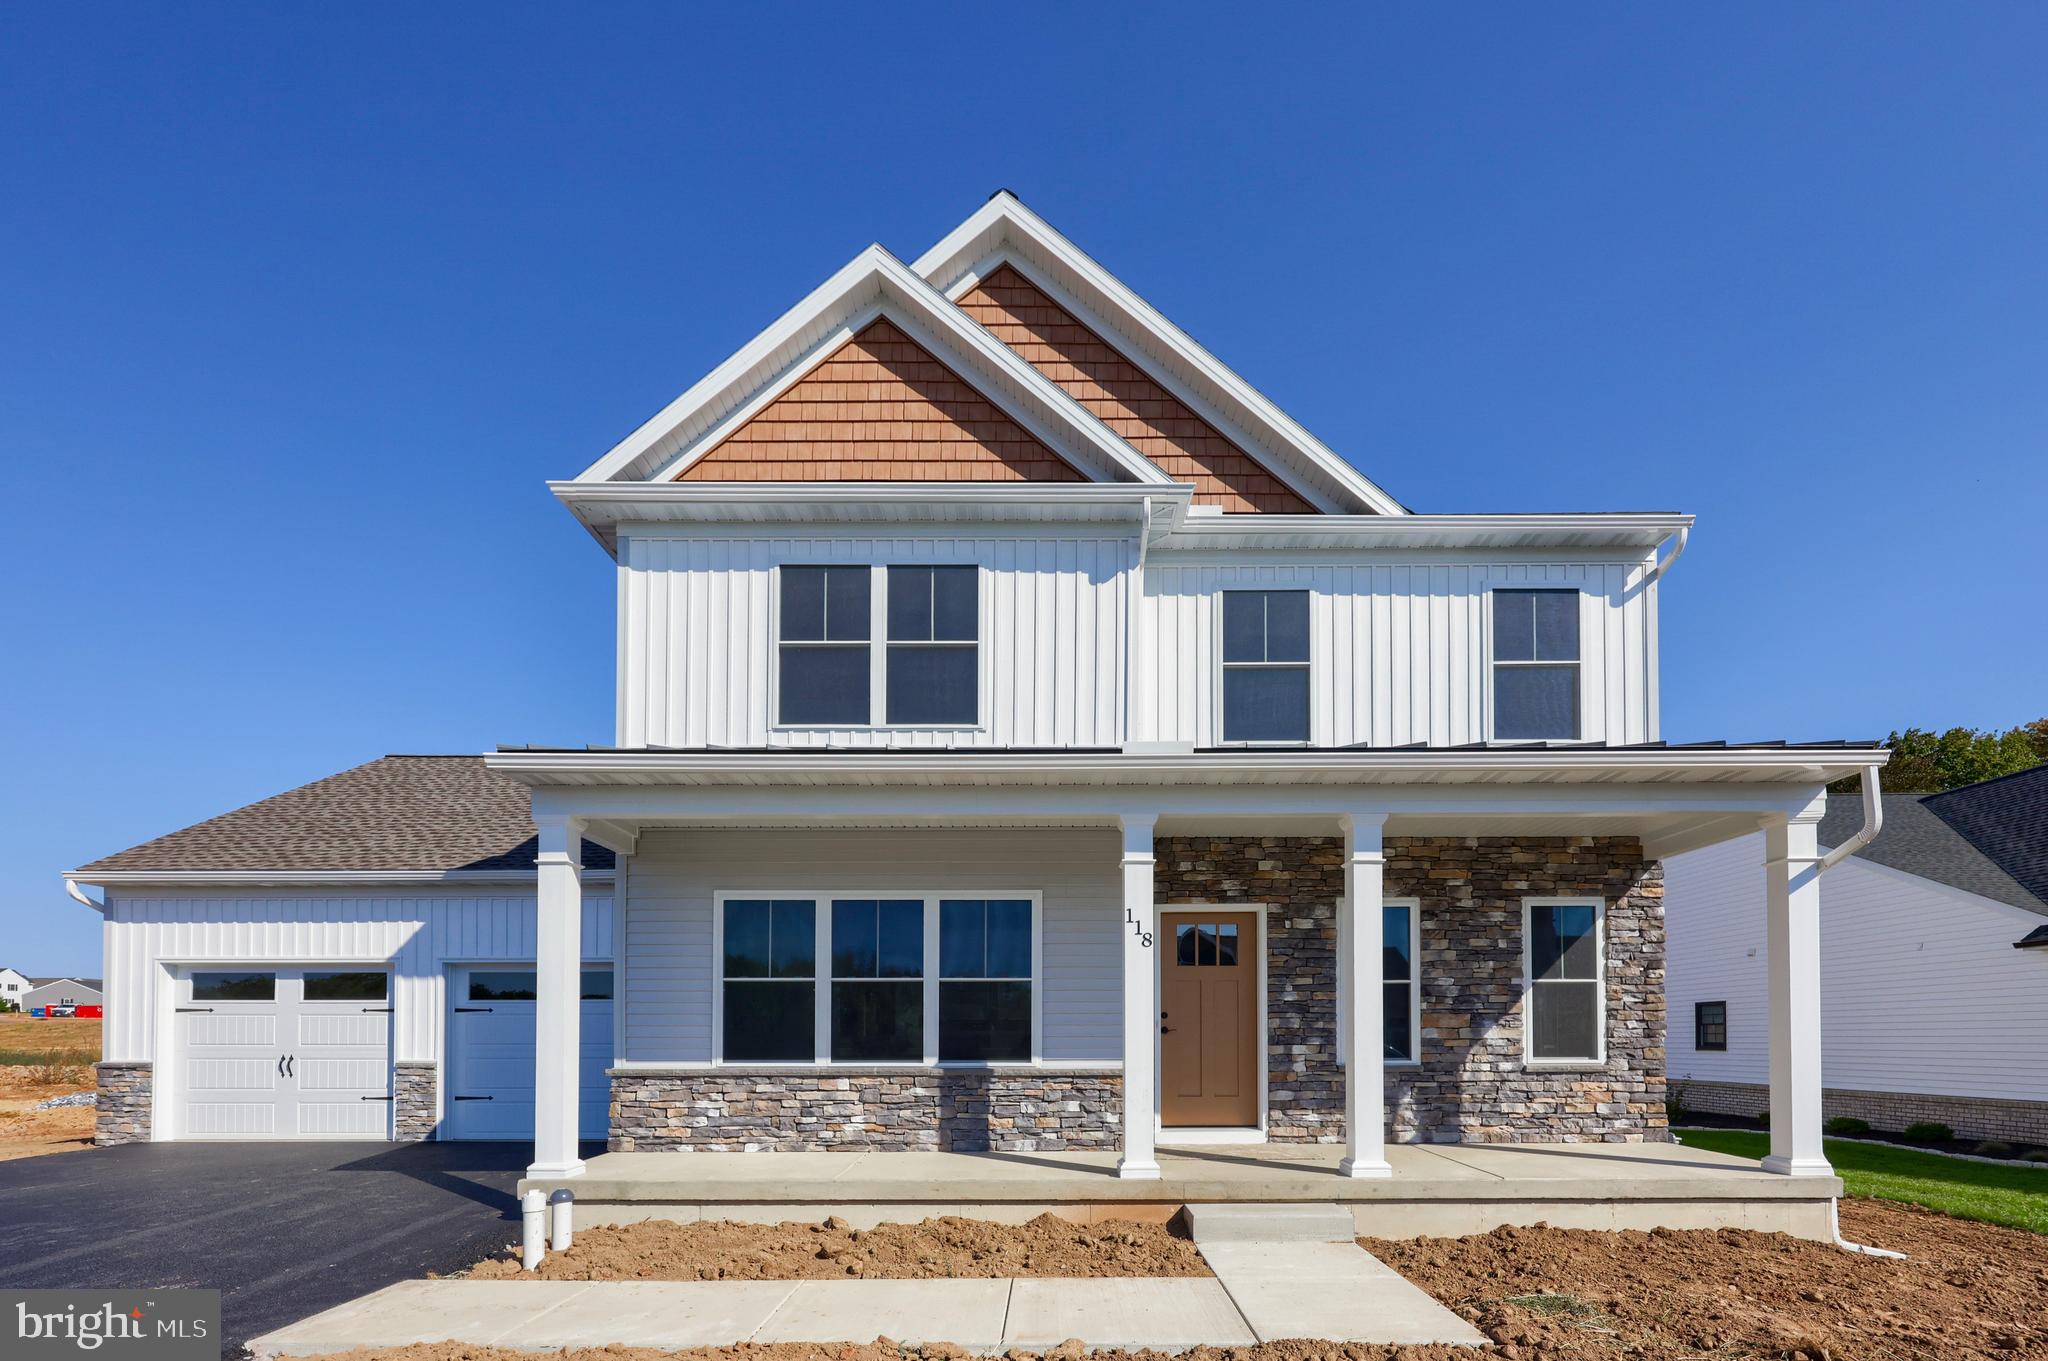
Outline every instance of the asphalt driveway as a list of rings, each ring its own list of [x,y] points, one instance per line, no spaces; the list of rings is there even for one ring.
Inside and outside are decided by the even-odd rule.
[[[460,1268],[519,1236],[513,1188],[530,1155],[529,1144],[359,1143],[142,1144],[0,1162],[0,1223],[8,1227],[9,1250],[0,1257],[0,1286],[16,1288],[191,1287],[222,1289],[225,1354],[233,1357],[248,1339],[401,1279]]]

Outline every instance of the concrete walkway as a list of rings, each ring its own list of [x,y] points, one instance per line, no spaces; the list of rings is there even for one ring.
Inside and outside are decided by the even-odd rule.
[[[446,1340],[533,1350],[613,1344],[671,1348],[778,1342],[865,1342],[883,1335],[905,1343],[947,1342],[992,1355],[1014,1347],[1043,1350],[1076,1336],[1093,1349],[1121,1348],[1178,1351],[1201,1345],[1228,1347],[1287,1337],[1369,1342],[1482,1344],[1488,1339],[1355,1245],[1326,1243],[1231,1243],[1205,1247],[1216,1278],[1056,1278],[738,1282],[411,1281],[397,1284],[257,1339],[249,1345],[257,1358],[313,1355],[351,1348]]]

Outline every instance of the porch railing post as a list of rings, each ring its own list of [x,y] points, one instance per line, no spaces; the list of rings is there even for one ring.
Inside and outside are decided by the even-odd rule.
[[[1775,817],[1765,821],[1766,930],[1769,1010],[1770,1150],[1762,1165],[1766,1171],[1794,1175],[1828,1175],[1833,1172],[1824,1152],[1822,1102],[1820,860],[1815,817]]]
[[[1156,1091],[1156,1049],[1159,1026],[1157,931],[1154,878],[1154,816],[1125,814],[1120,820],[1122,834],[1123,958],[1123,1146],[1117,1169],[1120,1178],[1157,1179],[1162,1175],[1155,1154]]]
[[[585,1167],[578,1155],[581,970],[581,821],[535,811],[539,836],[537,860],[534,1153],[528,1176],[562,1177],[580,1175]]]
[[[1359,1178],[1391,1176],[1391,1168],[1385,1157],[1384,1024],[1381,987],[1384,883],[1383,842],[1384,813],[1353,812],[1342,815],[1346,842],[1344,894],[1339,923],[1339,964],[1346,976],[1340,1025],[1346,1038],[1345,1101],[1347,1151],[1338,1168],[1342,1175]]]

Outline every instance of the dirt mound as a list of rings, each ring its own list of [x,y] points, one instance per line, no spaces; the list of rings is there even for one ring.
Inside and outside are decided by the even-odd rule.
[[[1044,1215],[1016,1227],[951,1216],[857,1231],[838,1218],[819,1223],[746,1224],[723,1221],[688,1223],[657,1221],[594,1228],[578,1233],[569,1252],[549,1255],[534,1274],[521,1271],[515,1250],[480,1263],[468,1273],[478,1279],[628,1280],[924,1279],[929,1278],[1210,1276],[1192,1242],[1171,1235],[1162,1227],[1125,1222],[1083,1225]]]

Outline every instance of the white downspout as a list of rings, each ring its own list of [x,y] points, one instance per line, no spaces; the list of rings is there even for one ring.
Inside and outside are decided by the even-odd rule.
[[[1654,565],[1642,580],[1641,586],[1646,587],[1659,581],[1681,557],[1689,540],[1690,526],[1682,526],[1676,530],[1674,547],[1670,554]]]
[[[1863,825],[1856,833],[1831,851],[1819,862],[1816,873],[1822,873],[1868,845],[1880,832],[1883,821],[1879,766],[1873,764],[1863,767],[1861,780],[1864,814]],[[1850,1252],[1884,1258],[1905,1260],[1907,1255],[1901,1252],[1852,1242],[1841,1235],[1837,1201],[1830,1201],[1830,1230],[1835,1245]]]
[[[67,894],[77,902],[103,914],[106,910],[105,904],[94,900],[84,893],[76,881],[66,878],[64,882]]]

